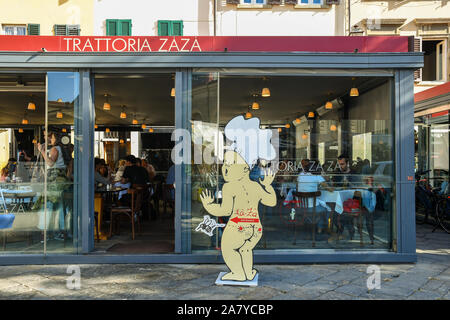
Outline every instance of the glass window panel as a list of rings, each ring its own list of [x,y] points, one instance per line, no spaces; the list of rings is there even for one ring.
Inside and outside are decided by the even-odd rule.
[[[194,74],[192,97],[192,118],[194,130],[202,136],[201,143],[192,145],[212,155],[212,164],[207,168],[203,158],[198,158],[202,163],[193,165],[193,172],[198,171],[198,185],[192,184],[192,252],[218,249],[223,231],[222,227],[215,228],[210,236],[201,231],[209,218],[218,223],[225,223],[247,209],[260,218],[264,232],[255,249],[348,249],[352,250],[391,249],[394,188],[393,125],[391,99],[392,95],[391,80],[386,78],[312,77],[243,74],[237,75],[221,73],[219,79],[215,79],[216,74],[200,74]],[[248,178],[255,183],[254,188],[261,188],[265,169],[272,168],[277,171],[272,185],[277,199],[275,206],[265,205],[260,202],[250,208],[232,208],[227,216],[218,218],[208,215],[198,197],[201,192],[208,190],[214,202],[221,207],[227,196],[223,193],[226,182],[223,177],[223,151],[217,147],[223,144],[226,151],[231,142],[223,137],[224,128],[230,120],[239,115],[259,118],[261,128],[272,130],[272,141],[277,150],[278,158],[272,161],[259,160],[255,165],[248,165]],[[350,88],[365,84],[368,90],[356,97],[349,97]],[[262,87],[270,87],[271,97],[261,98]],[[329,99],[332,91],[333,108],[326,110],[323,106]],[[207,91],[207,84],[213,79],[220,84]],[[251,109],[255,99],[259,104],[259,108]],[[236,193],[233,203],[239,203]],[[203,131],[195,129],[201,125]]]
[[[0,232],[3,239],[3,249],[0,254],[16,253],[29,254],[44,254],[44,233],[38,228],[39,218],[38,209],[39,199],[45,188],[43,163],[39,156],[38,145],[43,141],[41,137],[42,129],[45,124],[45,74],[0,74],[0,81],[5,86],[11,85],[11,90],[1,90],[0,95],[0,111],[2,115],[0,120]],[[28,82],[33,82],[36,86],[35,92],[22,91],[19,85]]]
[[[42,205],[39,214],[40,219],[39,228],[45,231],[46,237],[46,252],[59,253],[76,253],[78,249],[78,231],[79,217],[75,202],[76,185],[79,178],[74,168],[74,162],[77,158],[79,149],[78,144],[79,140],[75,136],[74,120],[79,111],[80,106],[79,101],[79,74],[75,72],[48,72],[47,77],[48,84],[47,102],[48,106],[47,111],[48,122],[45,128],[44,138],[46,143],[43,147],[41,154],[45,161],[45,168],[47,185],[46,192],[40,201]]]

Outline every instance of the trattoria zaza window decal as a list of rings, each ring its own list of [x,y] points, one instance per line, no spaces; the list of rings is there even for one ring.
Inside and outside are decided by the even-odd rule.
[[[221,272],[215,284],[230,284],[257,285],[258,272],[253,266],[253,250],[263,235],[263,228],[258,209],[259,204],[271,207],[275,206],[277,201],[274,189],[271,185],[275,174],[270,168],[263,169],[263,177],[256,181],[250,180],[250,172],[256,164],[275,159],[276,155],[275,149],[271,143],[272,131],[268,129],[260,129],[260,119],[252,118],[247,120],[242,116],[237,116],[227,123],[224,130],[226,139],[233,143],[226,148],[223,158],[222,174],[224,181],[222,189],[222,203],[216,203],[214,195],[209,191],[202,191],[201,198],[204,209],[211,215],[217,217],[230,217],[224,229],[221,241],[221,253],[230,272]],[[205,218],[204,225],[212,227],[206,224],[210,219]]]

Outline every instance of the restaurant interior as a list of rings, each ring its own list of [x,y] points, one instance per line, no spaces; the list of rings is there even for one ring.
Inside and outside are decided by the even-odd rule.
[[[277,172],[273,185],[277,195],[277,206],[270,208],[261,208],[260,215],[265,231],[257,249],[391,249],[393,221],[393,150],[392,81],[386,77],[363,77],[278,74],[220,74],[216,72],[199,72],[192,75],[191,135],[202,137],[201,150],[214,143],[214,132],[222,129],[234,116],[241,115],[247,118],[259,117],[262,128],[271,129],[279,136],[278,162],[270,164]],[[175,183],[171,151],[174,145],[171,135],[175,125],[175,73],[100,73],[93,73],[95,116],[94,152],[96,177],[94,183],[94,254],[136,254],[173,253],[175,249]],[[0,76],[0,169],[7,168],[2,174],[0,199],[3,212],[16,214],[13,226],[3,233],[3,251],[8,252],[37,253],[43,250],[54,252],[78,252],[80,243],[77,238],[79,222],[73,185],[80,168],[57,183],[64,186],[63,191],[54,189],[38,147],[54,132],[61,154],[72,153],[70,158],[77,159],[76,131],[78,106],[76,73],[67,73],[63,79],[47,74],[48,113],[45,112],[46,74],[15,74]],[[192,163],[189,176],[191,192],[190,229],[181,231],[190,233],[192,252],[220,252],[221,229],[211,237],[197,230],[205,214],[199,196],[204,189],[214,191],[219,202],[223,181],[220,164]],[[287,200],[295,191],[302,164],[307,158],[332,190],[320,189],[331,214],[324,214],[324,224],[319,233],[317,220],[310,221]],[[358,190],[368,193],[375,201],[346,220],[345,202]],[[354,184],[337,185],[333,178],[339,168],[338,159],[339,155],[346,155]],[[42,227],[42,207],[36,205],[44,191],[42,187],[45,177],[48,196],[57,194],[59,200],[41,201],[50,213],[44,214],[44,224],[50,222],[55,226]],[[62,94],[62,85],[71,87],[69,94]],[[19,167],[25,167],[26,177],[19,173]],[[69,157],[65,168],[71,167]],[[37,171],[47,172],[38,176]]]

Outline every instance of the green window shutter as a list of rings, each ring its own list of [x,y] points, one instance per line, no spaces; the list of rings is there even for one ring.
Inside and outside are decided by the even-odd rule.
[[[168,36],[170,32],[170,21],[158,20],[158,35],[161,36]]]
[[[131,36],[131,26],[132,28],[131,20],[119,20],[119,22],[118,35],[127,36]]]
[[[67,29],[67,25],[55,24],[54,27],[54,35],[58,36],[63,35],[67,35],[68,31]]]
[[[28,24],[28,35],[40,35],[40,24]]]
[[[118,33],[118,20],[114,19],[107,19],[106,22],[106,35],[109,36],[116,36]]]
[[[172,34],[170,35],[177,36],[182,36],[183,34],[183,21],[172,21]]]
[[[78,25],[68,25],[67,28],[67,35],[69,35],[73,36],[78,35],[79,37],[80,33],[80,26]]]

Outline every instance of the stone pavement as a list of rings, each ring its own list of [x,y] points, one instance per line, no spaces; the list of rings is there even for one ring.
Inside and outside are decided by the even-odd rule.
[[[417,264],[380,265],[381,275],[380,289],[367,290],[367,279],[371,275],[367,273],[367,265],[357,264],[299,265],[257,265],[260,272],[259,286],[255,288],[222,286],[215,286],[214,283],[220,271],[224,271],[225,265],[172,265],[150,264],[116,265],[80,265],[81,275],[81,287],[77,290],[67,289],[67,265],[0,266],[0,299],[183,299],[187,300],[200,299],[228,300],[243,299],[261,300],[338,299],[450,299],[450,236],[441,230],[431,233],[432,226],[417,226],[417,246],[418,260]]]

